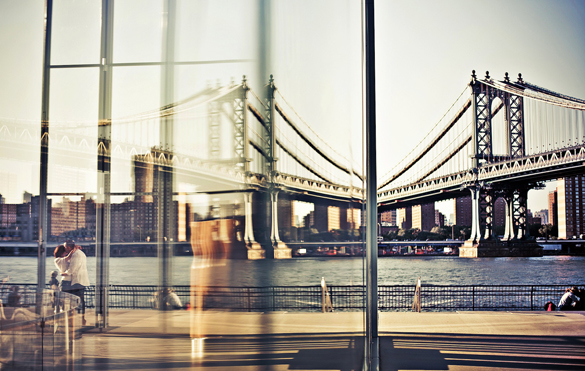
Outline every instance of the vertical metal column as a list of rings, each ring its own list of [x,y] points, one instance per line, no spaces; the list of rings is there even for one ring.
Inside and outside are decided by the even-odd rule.
[[[272,184],[272,179],[276,171],[276,140],[274,127],[275,123],[275,119],[274,115],[275,111],[274,106],[274,93],[276,89],[274,81],[273,75],[270,75],[270,79],[267,87],[266,106],[266,120],[265,125],[266,129],[264,139],[265,139],[267,160],[266,172],[269,180]]]
[[[484,227],[483,239],[490,240],[494,238],[493,226],[494,222],[494,208],[495,200],[494,191],[491,189],[483,189],[480,193],[480,227]]]
[[[513,212],[513,221],[517,231],[516,236],[517,239],[522,240],[526,239],[529,235],[528,231],[527,222],[527,198],[528,190],[525,186],[514,191],[515,196]]]
[[[248,108],[247,95],[249,88],[246,80],[246,76],[243,76],[241,89],[235,93],[236,95],[233,102],[234,118],[234,138],[236,166],[237,170],[242,171],[247,175],[249,171],[249,165],[250,161],[249,156],[249,149],[247,123],[247,112]]]
[[[174,134],[173,115],[166,112],[161,117],[159,133],[160,137],[160,152],[155,155],[154,176],[158,178],[157,187],[157,252],[159,264],[159,286],[164,289],[172,287],[172,270],[173,244],[175,236],[176,212],[173,200],[174,178],[174,170],[172,165]],[[164,4],[162,26],[162,52],[161,59],[162,63],[161,80],[161,105],[162,109],[170,108],[174,102],[174,73],[175,51],[176,0],[166,0]],[[159,295],[160,299],[164,300],[163,295]],[[164,309],[163,304],[158,307]]]
[[[506,190],[504,193],[504,199],[506,203],[505,224],[505,231],[502,240],[509,241],[515,238],[516,233],[515,228],[514,217],[514,192],[511,190]]]
[[[43,61],[41,123],[40,152],[40,182],[39,186],[40,190],[39,201],[39,232],[38,259],[37,263],[38,267],[37,276],[37,313],[40,313],[41,303],[40,296],[45,286],[46,244],[49,233],[48,228],[48,216],[49,212],[47,198],[48,176],[49,127],[49,109],[50,87],[50,69],[51,47],[52,17],[52,12],[53,0],[47,0],[45,4],[44,56]]]
[[[253,195],[253,191],[244,193],[244,201],[245,223],[245,228],[244,239],[247,249],[248,249],[247,254],[248,259],[252,260],[265,258],[265,250],[262,249],[259,243],[255,240],[253,228],[253,216],[252,209]]]
[[[474,242],[478,242],[481,240],[480,219],[480,205],[479,207],[480,199],[480,193],[481,189],[478,184],[469,188],[471,193],[472,219],[471,221],[472,225],[470,240]]]
[[[491,105],[492,101],[490,88],[482,83],[478,82],[475,75],[475,71],[472,72],[472,81],[470,85],[472,88],[473,102],[473,145],[474,149],[473,158],[473,167],[476,168],[479,166],[479,160],[490,160],[492,153],[491,124]],[[486,71],[486,80],[490,80],[489,73]]]
[[[365,19],[365,70],[366,135],[366,246],[366,337],[367,341],[366,348],[366,364],[368,370],[379,370],[378,305],[377,259],[378,255],[377,238],[377,185],[376,162],[376,99],[375,76],[375,38],[374,15],[374,0],[366,0]]]
[[[110,171],[111,139],[112,74],[113,44],[114,0],[102,0],[101,37],[99,91],[98,129],[98,194],[96,202],[96,290],[95,296],[96,304],[96,327],[105,329],[108,325],[108,297],[110,242],[110,187],[111,175]]]
[[[221,128],[220,121],[220,103],[217,99],[211,101],[207,103],[208,115],[208,125],[209,129],[208,133],[209,137],[209,158],[212,160],[219,160],[221,152],[220,137]]]
[[[508,117],[509,123],[509,154],[513,157],[520,157],[525,155],[525,136],[524,113],[523,97],[518,95],[510,94],[509,97],[509,113]],[[523,81],[520,73],[518,77],[518,83],[514,86],[517,88]],[[505,79],[509,81],[507,72]]]

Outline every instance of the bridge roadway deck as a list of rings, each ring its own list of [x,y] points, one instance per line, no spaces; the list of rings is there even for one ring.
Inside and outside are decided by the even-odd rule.
[[[86,327],[82,337],[76,341],[79,369],[84,370],[277,370],[361,370],[363,356],[362,313],[316,313],[280,312],[268,313],[204,312],[201,318],[202,330],[206,333],[202,354],[193,354],[189,333],[190,311],[161,312],[150,310],[111,310],[110,329],[100,333],[96,328]],[[380,340],[381,370],[585,370],[585,312],[400,312],[396,313],[382,312],[380,316]]]

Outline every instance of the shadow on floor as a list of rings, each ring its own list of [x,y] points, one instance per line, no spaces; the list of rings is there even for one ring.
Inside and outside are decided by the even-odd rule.
[[[191,339],[185,336],[181,337],[153,336],[136,338],[128,335],[104,334],[93,336],[84,335],[82,370],[126,370],[130,369],[155,370],[205,369],[232,370],[327,370],[356,371],[362,369],[364,344],[363,337],[352,334],[306,334],[288,334],[282,334],[217,336],[206,338],[199,354],[197,346],[192,347]]]
[[[385,371],[410,370],[453,370],[462,369],[471,370],[481,368],[499,370],[503,369],[520,370],[585,370],[585,337],[555,336],[522,336],[451,334],[397,333],[395,334],[381,334],[380,343],[380,370]]]

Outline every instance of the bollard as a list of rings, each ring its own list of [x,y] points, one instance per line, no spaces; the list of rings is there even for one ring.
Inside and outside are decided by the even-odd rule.
[[[328,292],[324,277],[323,276],[321,281],[322,295],[322,312],[324,313],[330,311],[332,312],[333,310],[331,299]]]

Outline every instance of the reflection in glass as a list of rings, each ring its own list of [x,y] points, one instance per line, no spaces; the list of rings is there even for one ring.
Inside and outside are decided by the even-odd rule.
[[[88,257],[91,284],[85,292],[91,326],[133,330],[131,316],[139,316],[146,336],[164,334],[188,349],[167,356],[194,363],[233,359],[226,366],[236,369],[252,359],[270,358],[268,368],[280,362],[270,354],[313,351],[320,347],[337,352],[361,369],[364,301],[363,234],[364,230],[361,121],[360,4],[331,2],[303,3],[257,1],[198,2],[165,0],[157,1],[89,1],[86,14],[76,19],[76,2],[55,2],[52,60],[61,66],[47,66],[51,79],[44,84],[49,93],[47,157],[40,162],[38,124],[6,126],[32,138],[22,151],[0,149],[1,163],[17,161],[24,171],[8,172],[17,177],[17,189],[0,179],[0,192],[11,200],[3,203],[1,236],[6,242],[29,242],[33,252],[39,241],[39,166],[46,170],[47,253],[68,239],[75,239]],[[99,348],[86,352],[85,366],[120,358],[114,348],[108,355],[99,354]],[[346,20],[323,27],[324,15]],[[69,24],[82,29],[76,36],[62,32]],[[341,321],[323,310],[343,313]],[[68,50],[86,39],[83,49]],[[331,329],[312,325],[331,322]],[[291,368],[301,361],[289,358]]]

